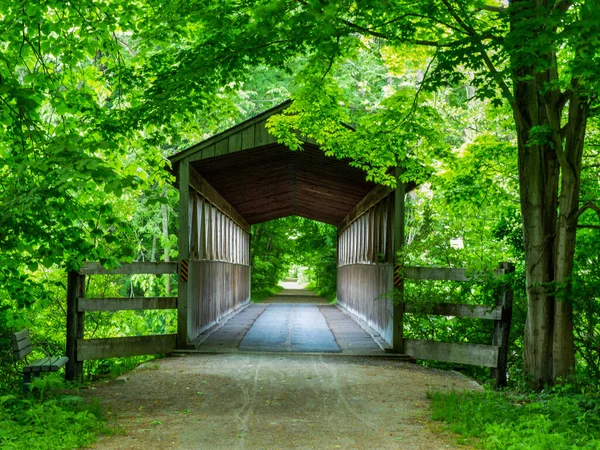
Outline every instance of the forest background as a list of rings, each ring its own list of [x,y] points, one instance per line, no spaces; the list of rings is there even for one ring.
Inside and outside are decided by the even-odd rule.
[[[288,114],[272,119],[272,129],[281,141],[301,152],[291,130],[298,128],[316,139],[330,156],[352,158],[371,180],[394,184],[387,170],[399,164],[407,168],[405,177],[420,184],[408,197],[406,264],[491,270],[501,261],[514,261],[517,269],[512,281],[515,295],[509,378],[513,386],[535,381],[555,381],[551,372],[532,374],[523,363],[531,284],[526,284],[526,244],[523,240],[523,148],[539,148],[547,154],[560,154],[553,139],[555,124],[543,121],[529,130],[525,142],[515,116],[515,90],[549,73],[537,86],[541,98],[557,91],[572,95],[561,107],[575,104],[573,93],[585,97],[586,111],[583,132],[573,269],[561,285],[552,279],[534,285],[573,309],[573,346],[577,369],[572,382],[579,389],[597,390],[600,377],[600,221],[595,207],[600,196],[600,136],[596,109],[598,62],[595,2],[511,2],[512,16],[503,3],[429,1],[383,8],[380,3],[325,2],[143,1],[59,2],[48,0],[20,2],[1,1],[0,45],[0,346],[1,392],[18,391],[18,368],[11,362],[9,335],[25,326],[31,328],[37,344],[58,353],[64,348],[66,272],[89,260],[113,266],[122,261],[176,259],[177,195],[166,167],[168,156],[289,98],[295,99]],[[286,218],[253,227],[253,287],[258,295],[273,288],[293,263],[308,267],[312,288],[333,301],[335,294],[335,229],[300,218]],[[175,318],[165,312],[120,312],[91,314],[87,337],[105,337],[173,331]],[[470,320],[417,317],[406,324],[406,333],[414,337],[480,343],[489,342],[490,330]],[[449,286],[433,282],[407,285],[407,297],[414,302],[446,301],[493,304],[493,296],[485,285]],[[117,295],[160,294],[177,289],[174,281],[137,276],[129,278],[102,277],[87,290]],[[117,372],[137,360],[113,360],[86,364],[88,377]],[[558,210],[558,174],[554,196],[548,199],[550,209]],[[464,367],[465,372],[484,380],[485,371]],[[561,108],[559,118],[567,125],[569,112]],[[525,9],[528,14],[520,30],[517,25]],[[342,123],[356,127],[352,133]]]

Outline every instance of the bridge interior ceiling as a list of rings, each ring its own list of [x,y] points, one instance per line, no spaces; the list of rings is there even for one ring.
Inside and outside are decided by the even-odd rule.
[[[338,226],[345,217],[376,185],[365,180],[365,173],[361,170],[350,166],[348,160],[340,160],[325,156],[317,146],[310,144],[304,144],[304,151],[291,151],[282,144],[269,144],[246,151],[242,151],[200,160],[191,163],[195,170],[211,184],[213,188],[239,212],[250,225],[292,215],[296,215]]]

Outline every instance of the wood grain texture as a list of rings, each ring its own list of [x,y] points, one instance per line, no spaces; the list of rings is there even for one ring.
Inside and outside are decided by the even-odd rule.
[[[407,303],[404,306],[405,313],[417,314],[450,316],[475,318],[489,320],[499,320],[502,315],[502,309],[498,307],[493,307],[481,305],[456,304],[450,303],[442,303],[418,305]]]
[[[372,328],[379,333],[386,342],[391,345],[392,337],[392,304],[391,299],[387,298],[387,294],[393,289],[393,265],[389,264],[354,264],[338,267],[338,282],[337,299],[340,306],[364,321]]]
[[[189,303],[189,325],[190,340],[193,340],[228,314],[247,304],[250,300],[250,269],[249,265],[236,264],[218,261],[190,261],[190,281],[191,285]]]
[[[214,205],[221,211],[232,219],[247,232],[250,232],[250,227],[246,221],[230,203],[222,197],[216,189],[212,187],[208,181],[203,177],[190,165],[190,183],[191,187],[204,197],[207,200]]]
[[[298,215],[336,225],[377,185],[366,181],[366,174],[358,168],[349,167],[349,161],[326,157],[318,147],[310,144],[305,144],[303,151],[292,151],[282,145],[274,143],[269,144],[268,136],[263,136],[255,127],[254,134],[255,148],[217,156],[192,163],[194,168],[248,223],[252,224],[290,215]],[[251,132],[247,131],[244,139],[250,139]]]
[[[474,344],[460,343],[437,342],[424,340],[404,339],[404,345],[405,353],[417,359],[450,362],[454,363],[475,365],[487,367],[497,367],[499,347],[495,346]]]
[[[176,163],[184,158],[188,158],[192,161],[200,160],[206,157],[204,150],[215,146],[224,141],[227,142],[235,135],[241,135],[247,128],[251,127],[264,134],[254,139],[256,146],[266,144],[275,137],[269,137],[265,124],[268,117],[280,113],[290,105],[292,101],[287,101],[274,107],[225,131],[195,145],[169,158],[172,163]],[[239,150],[243,149],[240,146]]]
[[[167,309],[177,309],[177,297],[131,297],[127,298],[78,298],[78,311],[109,311],[132,310]]]
[[[120,357],[145,355],[163,353],[167,353],[175,349],[176,341],[176,334],[169,334],[167,335],[158,335],[127,337],[96,339],[79,339],[77,343],[77,357],[78,361]]]

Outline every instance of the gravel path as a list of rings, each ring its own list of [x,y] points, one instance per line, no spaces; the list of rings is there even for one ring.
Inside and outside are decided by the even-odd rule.
[[[439,432],[440,426],[428,420],[428,402],[426,395],[429,390],[476,389],[476,385],[461,375],[428,369],[382,357],[353,357],[337,355],[235,353],[231,354],[191,354],[184,356],[173,356],[145,364],[128,375],[127,381],[119,380],[95,386],[83,392],[83,396],[99,398],[114,424],[123,432],[101,438],[94,449],[309,449],[440,449],[457,448],[454,436]]]

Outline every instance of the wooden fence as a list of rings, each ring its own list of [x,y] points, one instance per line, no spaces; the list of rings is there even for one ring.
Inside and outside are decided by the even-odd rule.
[[[499,289],[495,307],[479,305],[440,303],[423,306],[405,303],[403,309],[405,314],[418,314],[467,317],[494,321],[494,328],[491,345],[485,345],[464,343],[442,342],[427,340],[404,339],[404,352],[417,359],[430,360],[483,366],[491,368],[491,375],[498,387],[506,386],[506,378],[508,359],[509,338],[512,315],[513,292],[509,284],[503,283]],[[402,271],[403,279],[426,280],[468,281],[478,278],[476,273],[461,269],[414,267],[405,267]],[[494,275],[499,276],[514,272],[514,265],[507,263],[502,263]]]
[[[176,347],[176,334],[155,335],[94,339],[84,339],[85,312],[104,311],[137,310],[160,309],[177,309],[178,297],[141,297],[119,298],[85,298],[85,276],[100,275],[147,274],[178,274],[178,263],[174,262],[136,262],[138,263],[123,264],[118,269],[108,270],[98,263],[87,263],[78,271],[70,272],[68,276],[67,301],[67,332],[66,355],[69,359],[66,369],[66,380],[73,380],[81,376],[83,369],[83,361],[87,360],[161,353],[169,352]]]

